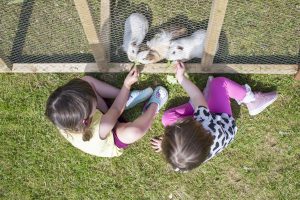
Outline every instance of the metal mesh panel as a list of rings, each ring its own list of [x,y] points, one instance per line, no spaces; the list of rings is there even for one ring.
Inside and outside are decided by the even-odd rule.
[[[259,64],[294,64],[299,62],[299,41],[300,25],[299,14],[300,8],[296,1],[256,1],[236,0],[234,1],[229,1],[228,4],[220,39],[220,50],[215,58],[214,62],[230,63]]]
[[[11,63],[48,63],[87,62],[94,62],[94,58],[90,52],[88,44],[85,36],[77,13],[72,0],[62,1],[53,1],[32,0],[28,1],[1,1],[1,23],[0,34],[1,44],[0,46],[2,54],[9,59]]]
[[[13,63],[36,63],[59,62],[63,63],[72,62],[95,62],[92,55],[76,10],[72,0],[59,1],[33,0],[0,0],[0,57],[7,58]],[[277,1],[257,1],[234,0],[229,1],[219,43],[219,49],[214,60],[215,63],[242,63],[249,64],[254,63],[265,64],[293,64],[299,62],[299,43],[300,23],[297,17],[300,9],[296,2]],[[211,1],[203,0],[193,0],[189,1],[177,0],[111,0],[111,22],[110,45],[110,62],[128,62],[126,54],[118,50],[122,44],[125,20],[131,13],[136,12],[144,14],[149,21],[150,29],[144,41],[150,40],[159,29],[169,24],[183,24],[188,28],[189,34],[200,28],[205,29],[207,28],[211,5]],[[100,0],[88,0],[89,4],[96,27],[100,34]],[[200,62],[200,59],[194,59],[188,62]]]
[[[211,4],[211,2],[207,1],[188,1],[176,0],[178,1],[170,0],[161,1],[155,0],[148,1],[136,0],[130,1],[124,0],[122,1],[113,1],[111,7],[111,53],[111,62],[128,62],[126,54],[121,51],[116,50],[122,45],[123,39],[124,26],[126,18],[132,13],[137,12],[143,14],[148,19],[149,23],[149,31],[144,41],[150,40],[160,29],[169,25],[170,24],[179,24],[183,25],[187,27],[189,34],[200,28],[204,29],[207,27]]]

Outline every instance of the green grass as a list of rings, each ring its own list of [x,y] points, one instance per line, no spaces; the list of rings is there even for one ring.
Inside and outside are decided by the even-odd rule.
[[[0,175],[0,198],[5,199],[168,199],[170,194],[176,199],[299,199],[299,179],[300,115],[300,86],[299,82],[295,82],[291,76],[243,75],[230,76],[240,83],[250,83],[254,89],[266,91],[276,88],[280,95],[278,100],[263,113],[255,117],[250,117],[244,106],[240,109],[236,105],[234,111],[239,129],[234,142],[225,150],[206,164],[189,173],[174,173],[164,161],[161,155],[154,153],[151,149],[149,143],[150,138],[164,133],[160,120],[161,114],[157,118],[151,129],[143,139],[126,150],[121,157],[109,159],[93,157],[83,153],[73,147],[64,140],[53,126],[45,118],[43,114],[46,100],[50,92],[58,86],[75,77],[81,77],[81,74],[48,74],[42,75],[28,74],[24,75],[10,74],[1,74],[0,79],[0,113],[1,117],[0,126]],[[177,85],[170,85],[166,80],[165,75],[143,75],[135,88],[142,88],[146,86],[161,84],[166,86],[170,93],[170,99],[166,107],[175,106],[187,100],[186,93]],[[98,78],[119,87],[121,86],[124,75],[100,74]],[[191,79],[201,88],[205,85],[207,75],[190,75]],[[132,120],[141,113],[142,106],[140,105],[124,114],[127,119]]]
[[[155,154],[150,148],[149,143],[150,138],[164,133],[159,114],[151,129],[143,139],[126,150],[121,157],[109,159],[89,156],[74,148],[61,137],[55,128],[44,118],[44,109],[49,93],[72,78],[82,76],[82,74],[46,74],[42,75],[28,74],[0,74],[0,199],[169,199],[170,194],[174,199],[299,199],[300,159],[300,83],[294,81],[292,76],[242,75],[229,76],[242,84],[248,83],[256,90],[269,91],[276,88],[280,95],[278,100],[263,113],[255,117],[250,117],[245,108],[233,104],[239,130],[234,142],[218,156],[199,168],[189,173],[182,174],[173,172],[160,155]],[[299,3],[295,0],[284,1],[276,0],[270,2],[261,0],[248,1],[242,0],[229,1],[222,31],[220,44],[221,54],[217,56],[227,63],[237,61],[247,63],[265,62],[296,63],[299,52]],[[20,52],[24,56],[23,62],[38,61],[45,62],[44,58],[56,58],[61,55],[59,62],[66,62],[67,55],[77,59],[94,60],[86,55],[91,53],[72,0],[58,1],[35,0],[27,32],[24,36],[24,47],[18,52],[11,52],[15,41],[22,43],[22,37],[16,37],[22,5],[20,0],[0,0],[0,57],[17,56]],[[129,14],[136,11],[142,11],[151,17],[153,29],[177,16],[183,16],[178,22],[188,19],[192,30],[207,26],[210,10],[210,1],[198,0],[187,1],[177,0],[157,1],[153,0],[114,1],[112,15],[112,37],[111,41],[112,53],[122,43],[123,23]],[[171,85],[166,80],[166,75],[142,75],[135,88],[143,88],[150,85],[164,84],[170,92],[170,99],[167,104],[167,108],[175,106],[187,101],[186,93],[177,85]],[[123,84],[124,75],[98,74],[98,78],[119,87]],[[99,27],[100,2],[95,0],[89,0],[95,23]],[[190,75],[191,79],[202,89],[205,84],[207,75]],[[141,114],[141,105],[125,113],[127,119],[132,120]],[[113,61],[127,61],[124,55],[112,55]],[[24,27],[18,34],[25,33]]]

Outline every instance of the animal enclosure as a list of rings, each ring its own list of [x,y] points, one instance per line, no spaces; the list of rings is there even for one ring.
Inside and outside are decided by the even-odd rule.
[[[12,1],[1,1],[0,5],[2,9],[0,29],[0,72],[36,73],[59,72],[120,72],[128,70],[132,67],[133,63],[129,62],[126,54],[120,50],[123,40],[124,26],[126,18],[135,11],[142,14],[149,20],[149,30],[144,41],[149,41],[162,27],[172,24],[184,25],[190,34],[199,29],[204,29],[208,32],[205,42],[203,59],[192,59],[186,64],[190,73],[248,73],[271,74],[294,74],[298,73],[299,53],[299,41],[298,37],[300,24],[297,18],[299,11],[299,5],[282,1],[275,3],[264,1],[248,1],[236,0],[232,1],[222,0],[205,1],[199,0],[184,1],[180,0],[173,1],[169,0],[164,1],[152,0],[148,1],[140,0],[78,0],[54,1],[32,0]],[[166,59],[160,63],[148,64],[143,67],[143,71],[147,73],[172,73],[173,69],[166,64]],[[218,51],[216,52],[217,43],[219,43]]]

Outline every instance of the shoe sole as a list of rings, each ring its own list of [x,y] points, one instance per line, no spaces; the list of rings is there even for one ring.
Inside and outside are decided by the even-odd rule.
[[[136,97],[136,99],[132,101],[132,102],[129,106],[124,109],[127,110],[146,100],[151,97],[153,93],[153,89],[152,88],[148,88],[146,89],[141,92],[142,94]]]
[[[262,106],[262,107],[256,109],[251,112],[248,113],[252,116],[254,116],[260,113],[270,105],[275,102],[275,101],[278,97],[278,94],[276,94],[275,98],[270,101]]]
[[[168,99],[168,91],[166,90],[167,89],[161,86],[157,86],[153,92],[153,94],[152,94],[150,99],[145,105],[143,109],[143,113],[147,110],[148,106],[152,103],[156,103],[158,106],[157,114],[159,111],[167,101]],[[161,89],[165,90],[166,95],[166,99],[163,103],[162,101],[159,103],[153,100],[157,98],[154,97],[152,100],[152,96],[155,95],[156,91],[159,88],[163,88]]]

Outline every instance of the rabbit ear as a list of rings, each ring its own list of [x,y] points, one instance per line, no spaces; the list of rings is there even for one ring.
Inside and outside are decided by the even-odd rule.
[[[177,46],[178,51],[179,50],[183,50],[185,48],[181,46]]]

